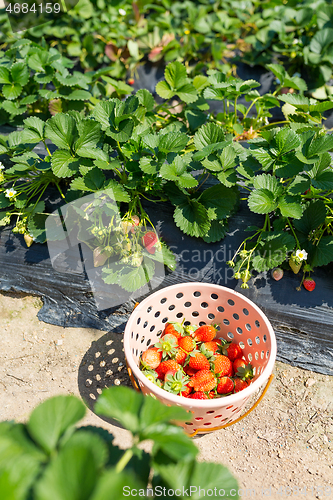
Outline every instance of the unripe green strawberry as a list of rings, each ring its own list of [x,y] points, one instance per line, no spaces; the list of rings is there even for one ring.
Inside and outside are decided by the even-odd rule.
[[[281,279],[282,279],[284,273],[282,269],[280,268],[276,268],[272,270],[271,275],[274,280],[279,281]]]
[[[289,264],[293,272],[296,274],[298,273],[302,265],[302,262],[296,263],[291,257],[289,260]]]

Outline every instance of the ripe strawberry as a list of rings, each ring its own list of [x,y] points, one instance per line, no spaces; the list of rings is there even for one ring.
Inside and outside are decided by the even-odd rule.
[[[215,388],[216,386],[216,378],[213,373],[209,370],[200,370],[190,379],[189,383],[188,383],[190,387],[193,387],[194,391],[197,391],[208,392]]]
[[[221,344],[221,341],[218,339],[215,340],[206,342],[203,344],[202,345],[205,349],[213,354],[215,354]]]
[[[179,347],[181,347],[184,351],[189,352],[193,351],[195,349],[196,345],[195,341],[191,336],[187,335],[186,336],[179,338],[178,343]]]
[[[213,399],[217,396],[216,395],[215,391],[210,391],[208,397],[209,395],[209,399]]]
[[[246,365],[246,363],[244,359],[238,358],[237,359],[233,361],[233,368],[236,374],[240,367],[245,367]]]
[[[155,232],[153,231],[149,231],[145,233],[145,234],[142,238],[142,243],[143,245],[149,253],[154,254],[156,250],[157,249],[153,246],[158,242],[158,238]]]
[[[141,359],[142,363],[145,368],[148,367],[152,369],[155,369],[160,365],[162,357],[162,352],[161,352],[155,347],[151,347],[142,353]]]
[[[169,359],[165,361],[162,361],[155,371],[160,372],[165,375],[168,371],[176,370],[177,371],[182,368],[181,367],[174,359]]]
[[[304,288],[309,291],[313,291],[314,290],[316,285],[315,281],[311,278],[306,278],[305,280],[304,278],[303,284]]]
[[[165,327],[164,330],[163,335],[170,334],[174,335],[176,338],[180,338],[183,332],[183,328],[181,324],[177,322],[168,322]]]
[[[128,82],[129,85],[134,85],[135,81],[134,78],[129,78],[127,82]]]
[[[216,335],[216,328],[212,325],[203,325],[196,330],[194,334],[196,340],[202,342],[206,342],[210,341],[214,339]]]
[[[245,381],[239,378],[236,378],[234,381],[235,385],[234,390],[235,393],[245,389],[247,386],[248,388],[249,382],[247,381]]]
[[[196,392],[190,396],[189,397],[189,398],[194,399],[204,400],[209,399],[207,395],[203,392]]]
[[[196,370],[201,370],[205,369],[208,370],[210,369],[210,365],[208,360],[205,355],[200,352],[197,352],[190,355],[189,364],[190,367],[195,369]]]
[[[227,348],[227,355],[231,361],[234,361],[235,359],[242,358],[243,356],[243,352],[239,345],[235,343],[231,343]]]
[[[235,373],[235,375],[243,380],[248,380],[253,378],[254,377],[253,373],[253,369],[251,363],[248,364],[243,360],[238,359],[234,361],[233,366]]]
[[[272,270],[271,275],[274,280],[278,281],[283,278],[284,273],[282,269],[280,268],[276,268]]]
[[[302,265],[302,262],[296,263],[291,257],[289,260],[289,264],[291,268],[295,275],[296,274],[299,272],[299,271]]]
[[[177,352],[174,359],[181,365],[183,365],[187,357],[187,353],[180,349],[177,349]]]
[[[227,356],[222,355],[218,355],[213,358],[212,359],[212,366],[214,370],[214,373],[219,374],[220,377],[225,376],[229,373],[230,373],[230,369],[232,368],[232,364],[230,360]]]
[[[187,375],[191,377],[197,373],[197,370],[194,369],[187,365],[187,366],[184,367],[184,371]]]
[[[181,392],[180,395],[184,397],[189,397],[189,396],[192,392],[192,387],[190,387],[187,383],[186,388],[186,389]]]
[[[235,384],[233,379],[229,377],[225,376],[219,379],[217,387],[217,392],[220,394],[228,394],[232,392],[234,390]]]

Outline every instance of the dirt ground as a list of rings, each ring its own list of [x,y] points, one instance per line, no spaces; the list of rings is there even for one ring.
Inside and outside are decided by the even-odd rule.
[[[194,438],[200,450],[200,460],[214,461],[226,465],[238,479],[242,498],[269,498],[275,500],[287,498],[316,498],[333,500],[333,378],[277,362],[274,371],[275,376],[266,396],[254,411],[242,421],[225,429]],[[45,399],[58,394],[74,394],[85,399],[90,407],[105,385],[128,383],[121,346],[122,335],[89,329],[62,328],[40,322],[36,315],[42,304],[39,298],[2,293],[0,299],[0,420],[10,420],[25,421],[34,407]],[[127,431],[104,421],[88,409],[82,424],[90,424],[104,427],[114,434],[117,444],[124,448],[130,443]]]

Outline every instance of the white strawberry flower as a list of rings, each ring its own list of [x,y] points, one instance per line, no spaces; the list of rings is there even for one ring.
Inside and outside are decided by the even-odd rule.
[[[304,250],[299,250],[299,248],[296,252],[296,256],[298,260],[302,261],[307,259],[308,255],[308,253],[303,249]]]
[[[124,9],[120,8],[119,10],[119,14],[123,16],[127,15],[126,14],[126,11]]]
[[[13,198],[17,193],[18,192],[13,189],[6,189],[5,194],[6,197],[9,198]]]
[[[2,163],[1,161],[0,164],[0,170],[4,170],[5,168],[3,164]]]

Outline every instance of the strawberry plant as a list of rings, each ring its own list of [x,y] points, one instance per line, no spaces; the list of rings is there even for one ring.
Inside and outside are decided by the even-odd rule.
[[[151,498],[158,498],[160,492],[181,489],[186,497],[191,485],[193,498],[199,498],[194,489],[205,489],[218,492],[212,498],[219,498],[218,493],[221,489],[225,498],[238,498],[238,482],[225,467],[216,463],[198,462],[196,458],[199,450],[179,426],[174,425],[174,421],[186,421],[189,413],[177,406],[166,407],[150,396],[146,397],[126,387],[113,387],[102,392],[94,408],[98,415],[117,420],[131,433],[132,445],[126,449],[119,448],[114,442],[113,434],[102,428],[94,426],[75,427],[85,414],[85,405],[75,396],[57,396],[45,401],[35,408],[25,424],[4,421],[0,423],[0,477],[3,499],[40,500],[75,498],[89,500],[119,499],[148,491]],[[140,444],[148,440],[153,441],[152,451],[148,453],[141,449]],[[178,479],[180,468],[183,472],[183,481],[180,486]]]

